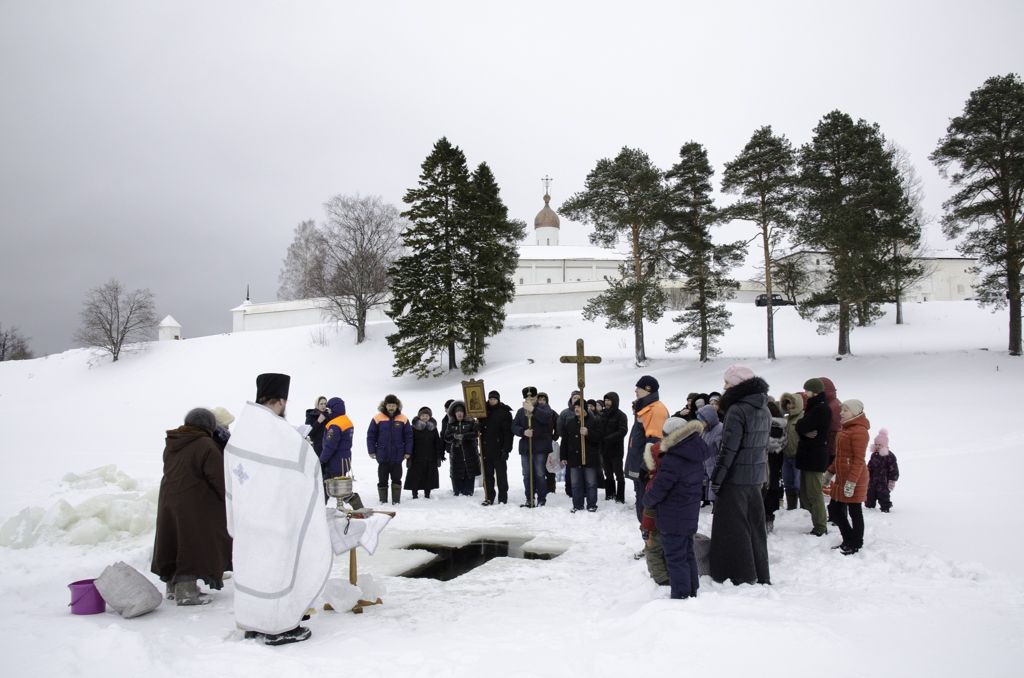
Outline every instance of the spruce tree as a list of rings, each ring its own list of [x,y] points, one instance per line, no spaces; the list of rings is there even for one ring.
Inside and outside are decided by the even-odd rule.
[[[525,222],[508,218],[508,209],[501,199],[499,186],[487,163],[481,163],[470,177],[470,203],[467,212],[471,234],[467,252],[460,252],[460,260],[466,267],[462,275],[468,283],[469,313],[458,313],[458,321],[467,324],[467,338],[461,363],[463,373],[473,374],[483,365],[487,338],[501,332],[506,315],[504,309],[515,297],[514,273],[518,264],[518,244],[525,235]]]
[[[943,230],[948,237],[964,237],[958,248],[963,254],[978,258],[977,272],[982,274],[976,289],[980,304],[1000,308],[1009,305],[1009,354],[1015,357],[1022,354],[1022,301],[1021,278],[1024,271],[1024,87],[1019,74],[991,77],[970,95],[960,116],[953,118],[931,159],[950,179],[957,193],[944,203]]]
[[[743,261],[743,241],[717,246],[711,238],[711,227],[720,221],[721,215],[713,204],[711,179],[713,172],[703,145],[691,141],[681,148],[679,161],[666,173],[667,195],[666,227],[663,241],[671,273],[682,277],[684,290],[691,302],[687,310],[672,320],[682,325],[681,330],[667,340],[666,348],[671,351],[681,350],[691,339],[698,344],[699,360],[704,363],[718,354],[717,341],[731,325],[729,313],[722,302],[732,297],[739,284],[727,278],[728,271]]]
[[[470,327],[457,315],[469,308],[467,249],[470,238],[468,212],[471,194],[470,180],[464,153],[443,137],[423,162],[417,187],[409,190],[402,200],[410,206],[403,214],[412,224],[403,233],[403,242],[407,252],[391,267],[392,295],[388,314],[396,324],[396,332],[388,336],[387,340],[395,354],[394,373],[397,377],[410,372],[421,378],[438,374],[444,370],[434,362],[440,352],[447,350],[448,369],[456,369],[456,344],[467,344]]]
[[[772,255],[782,236],[793,225],[793,214],[797,206],[796,175],[795,171],[796,155],[789,140],[783,135],[775,135],[769,125],[756,130],[742,151],[733,161],[726,163],[721,190],[727,193],[740,193],[742,197],[727,210],[730,218],[753,221],[760,231],[767,298],[766,308],[767,330],[767,358],[776,359],[774,334],[773,279]]]
[[[624,147],[614,159],[601,159],[587,177],[584,190],[571,196],[559,209],[565,217],[593,226],[589,241],[601,247],[615,248],[624,237],[631,251],[628,261],[620,266],[620,279],[609,281],[609,288],[588,303],[582,315],[587,319],[605,316],[609,328],[632,328],[634,333],[635,363],[641,367],[647,361],[644,343],[644,320],[657,321],[664,312],[667,297],[658,282],[656,272],[663,259],[659,246],[663,230],[664,192],[661,172],[643,151]]]

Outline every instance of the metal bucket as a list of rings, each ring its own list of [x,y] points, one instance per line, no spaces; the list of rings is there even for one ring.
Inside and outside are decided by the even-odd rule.
[[[345,498],[353,495],[353,478],[342,476],[326,479],[324,482],[328,496],[338,498]]]

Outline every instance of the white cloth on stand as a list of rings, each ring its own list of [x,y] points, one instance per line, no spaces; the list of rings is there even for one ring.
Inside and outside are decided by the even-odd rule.
[[[313,605],[326,584],[333,558],[329,530],[323,511],[323,485],[319,460],[311,446],[297,430],[265,406],[247,403],[236,422],[224,454],[227,522],[229,531],[234,538],[233,555],[236,621],[241,628],[268,634],[282,633],[296,627],[307,609]]]
[[[380,513],[375,513],[366,518],[353,518],[349,519],[347,515],[332,508],[327,508],[327,520],[330,530],[332,546],[334,554],[339,555],[361,545],[371,556],[375,551],[379,542],[379,535],[390,520],[390,516]]]

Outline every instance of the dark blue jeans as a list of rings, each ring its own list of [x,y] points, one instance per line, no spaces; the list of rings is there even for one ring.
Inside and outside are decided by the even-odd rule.
[[[578,510],[584,509],[584,492],[586,496],[586,508],[597,507],[597,469],[589,467],[574,467],[569,469],[571,478],[573,507]]]
[[[796,467],[794,458],[785,457],[783,462],[782,469],[782,477],[785,490],[799,490],[800,486],[800,472]]]
[[[535,452],[532,456],[533,480],[533,491],[537,498],[537,503],[546,503],[547,487],[545,476],[545,466],[548,454]],[[531,485],[529,469],[530,464],[528,460],[529,454],[520,454],[521,461],[525,495],[528,503],[534,502],[534,498],[530,496],[530,489]]]
[[[699,585],[699,573],[693,546],[693,534],[682,535],[678,534],[660,533],[662,546],[669,575],[671,598],[677,599],[696,596]]]

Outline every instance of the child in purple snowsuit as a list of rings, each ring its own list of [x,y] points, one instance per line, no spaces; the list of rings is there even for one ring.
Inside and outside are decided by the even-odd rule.
[[[871,447],[872,453],[868,463],[869,479],[865,507],[874,508],[877,502],[882,512],[888,513],[892,505],[890,494],[894,489],[899,476],[899,471],[896,457],[888,447],[888,433],[887,429],[881,428]]]

